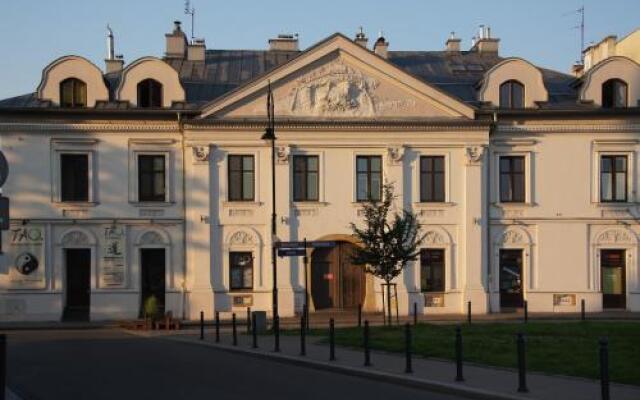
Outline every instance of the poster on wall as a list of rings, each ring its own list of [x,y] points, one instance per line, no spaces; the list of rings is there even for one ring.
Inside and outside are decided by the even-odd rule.
[[[121,226],[104,227],[103,236],[103,255],[102,262],[101,287],[121,287],[125,285],[125,273],[126,269],[125,256],[125,228]]]
[[[45,230],[43,226],[12,226],[8,233],[9,247],[6,253],[6,258],[8,265],[11,287],[17,289],[46,289],[45,261],[45,253],[44,249],[45,241]]]

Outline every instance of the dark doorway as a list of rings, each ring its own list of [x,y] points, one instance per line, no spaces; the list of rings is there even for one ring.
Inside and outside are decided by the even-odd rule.
[[[155,297],[158,315],[163,315],[165,310],[165,249],[140,249],[141,265],[141,303],[140,316],[144,316],[145,305],[151,297]]]
[[[66,296],[65,307],[63,315],[63,320],[68,321],[87,321],[90,317],[90,297],[91,291],[90,287],[91,271],[91,249],[66,249],[65,253],[66,263]]]
[[[316,310],[333,308],[348,309],[355,309],[364,302],[366,278],[363,267],[351,263],[350,256],[355,245],[345,242],[338,242],[334,248],[321,248],[313,251],[311,266],[311,292],[314,304]]]
[[[523,306],[522,254],[522,250],[516,249],[502,249],[500,252],[500,266],[499,277],[500,299],[500,304],[501,308],[517,308]]]
[[[603,296],[603,308],[626,308],[626,276],[625,250],[601,250],[601,288]]]

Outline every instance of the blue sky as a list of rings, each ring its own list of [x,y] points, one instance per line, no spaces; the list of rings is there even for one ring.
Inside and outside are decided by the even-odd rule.
[[[196,37],[205,37],[208,48],[265,49],[268,38],[282,32],[299,33],[303,49],[337,31],[353,36],[361,25],[372,41],[381,28],[390,44],[390,50],[440,50],[450,32],[455,31],[463,40],[462,47],[467,50],[479,24],[490,24],[494,36],[501,38],[500,55],[523,57],[540,66],[567,71],[579,55],[578,15],[574,11],[584,4],[586,11],[586,42],[597,41],[609,34],[616,34],[620,37],[640,26],[640,0],[537,0],[533,1],[481,0],[456,0],[438,1],[416,0],[296,0],[225,0],[193,0],[192,4],[196,9]],[[190,29],[182,0],[37,0],[1,0],[0,5],[0,74],[3,78],[0,87],[0,99],[34,91],[39,82],[42,69],[55,58],[68,54],[84,55],[102,68],[106,50],[105,27],[108,22],[116,33],[116,52],[124,54],[127,63],[144,55],[162,56],[164,48],[164,34],[172,29],[172,20],[182,19],[186,30]]]

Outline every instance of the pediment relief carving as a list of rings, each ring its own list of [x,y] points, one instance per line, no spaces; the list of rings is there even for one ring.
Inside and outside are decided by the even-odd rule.
[[[229,240],[229,246],[254,246],[256,243],[255,236],[245,231],[238,231],[231,236]]]
[[[63,237],[61,242],[63,246],[77,246],[90,245],[90,241],[86,234],[80,231],[73,231],[68,233]]]
[[[635,244],[636,242],[635,238],[628,232],[618,229],[608,229],[598,235],[596,239],[596,244]]]
[[[149,231],[145,233],[144,233],[142,237],[140,238],[139,245],[163,245],[164,241],[161,235],[158,233],[154,231]]]

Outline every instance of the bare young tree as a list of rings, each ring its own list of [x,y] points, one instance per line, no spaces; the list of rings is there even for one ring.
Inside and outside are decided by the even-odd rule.
[[[416,260],[420,252],[419,247],[425,238],[421,233],[421,227],[414,213],[403,209],[401,213],[391,211],[395,198],[393,184],[384,184],[383,189],[383,201],[369,201],[363,205],[364,226],[360,228],[354,223],[350,224],[354,235],[361,245],[354,250],[351,259],[354,264],[364,266],[365,271],[385,281],[387,294],[387,315],[391,324],[391,293],[390,284],[403,270],[410,261]]]

